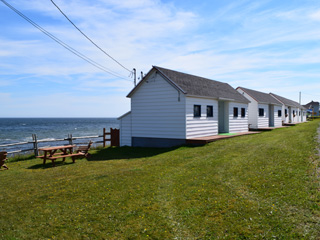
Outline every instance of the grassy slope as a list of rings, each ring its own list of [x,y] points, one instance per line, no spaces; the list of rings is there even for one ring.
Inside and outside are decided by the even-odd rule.
[[[64,163],[52,169],[50,162],[44,169],[39,159],[9,163],[10,170],[0,172],[1,187],[0,192],[0,239],[174,239],[274,239],[320,239],[320,211],[319,180],[316,175],[315,150],[316,143],[314,139],[319,121],[309,123],[265,133],[219,141],[202,147],[182,147],[175,149],[113,148],[93,151],[91,160],[80,159],[74,164]]]

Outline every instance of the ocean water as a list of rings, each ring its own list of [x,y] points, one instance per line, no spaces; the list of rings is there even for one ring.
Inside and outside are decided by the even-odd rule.
[[[114,118],[0,118],[0,145],[22,142],[27,142],[32,141],[32,134],[36,134],[38,140],[47,139],[45,140],[62,139],[67,138],[69,133],[74,137],[93,136],[102,135],[105,127],[108,133],[110,128],[119,128],[119,121]],[[13,147],[4,149],[3,147],[0,147],[0,151],[3,150],[9,151],[13,149]],[[95,139],[93,141],[99,141],[103,138]],[[58,145],[52,143],[50,145]]]

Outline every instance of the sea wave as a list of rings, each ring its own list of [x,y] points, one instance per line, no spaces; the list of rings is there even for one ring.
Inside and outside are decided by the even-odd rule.
[[[29,142],[33,140],[32,137],[26,137],[22,140],[25,142]]]
[[[69,144],[69,141],[45,142],[40,142],[43,141],[54,141],[67,138],[69,133],[74,137],[92,136],[101,135],[103,132],[103,128],[109,129],[110,128],[119,128],[119,121],[114,118],[0,118],[0,145],[13,144],[23,142],[32,142],[32,134],[37,134],[37,140],[40,141],[39,147],[43,145],[53,145],[57,144],[60,145]],[[33,144],[29,143],[24,145],[10,147],[10,151],[24,147],[27,148],[32,148]],[[73,140],[73,144],[80,144],[83,142],[88,142],[88,139],[79,139]],[[9,147],[1,147],[0,150],[1,151]]]
[[[37,139],[37,141],[54,141],[58,139],[55,138],[46,138],[42,139]]]

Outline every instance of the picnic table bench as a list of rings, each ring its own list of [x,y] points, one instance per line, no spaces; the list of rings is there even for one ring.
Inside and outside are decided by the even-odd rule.
[[[40,148],[39,151],[43,151],[45,155],[37,156],[37,158],[42,158],[43,160],[43,164],[45,164],[47,159],[51,160],[54,167],[55,165],[55,160],[61,158],[62,158],[64,162],[66,157],[71,157],[74,164],[76,156],[83,156],[83,154],[81,153],[73,153],[73,148],[77,145],[68,145],[64,146],[60,146],[50,147]]]

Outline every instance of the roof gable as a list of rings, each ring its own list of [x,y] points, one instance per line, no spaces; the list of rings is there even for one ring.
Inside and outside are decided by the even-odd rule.
[[[241,89],[253,98],[259,103],[270,104],[278,105],[282,105],[283,104],[269,94],[257,91],[254,90],[241,87],[237,87]]]
[[[249,101],[228,84],[213,80],[184,73],[163,68],[154,66],[149,72],[145,78],[146,80],[150,75],[150,74],[154,69],[159,73],[175,88],[188,96],[194,96],[211,98],[232,100],[238,102],[249,103]],[[128,95],[130,98],[136,88],[140,85],[141,81]]]
[[[148,81],[148,80],[152,75],[152,74],[156,72],[156,73],[159,72],[156,68],[153,67],[133,89],[128,93],[127,97],[130,98],[140,87],[143,83]],[[182,89],[169,79],[165,76],[162,74],[161,74],[164,80],[166,81],[173,87],[177,90],[185,94],[185,93]]]

